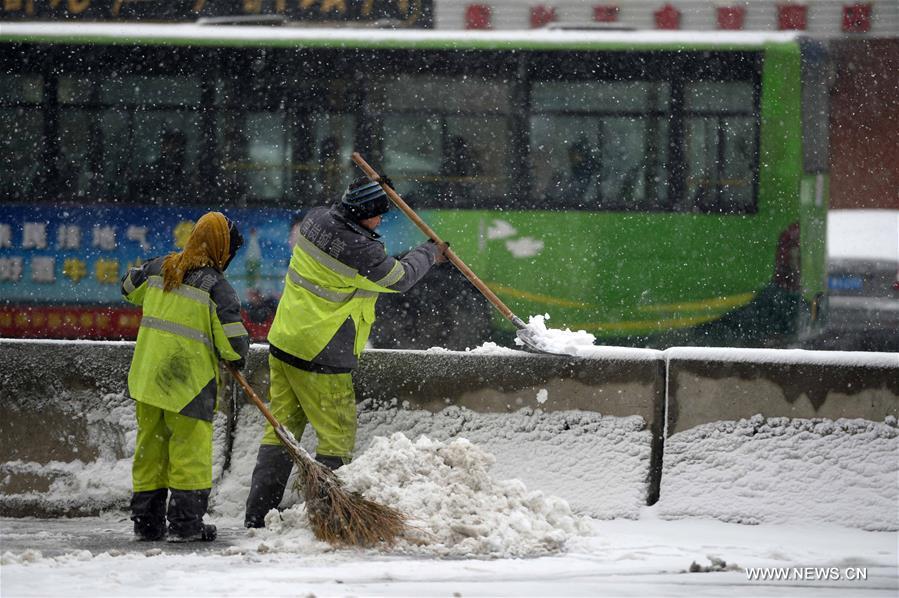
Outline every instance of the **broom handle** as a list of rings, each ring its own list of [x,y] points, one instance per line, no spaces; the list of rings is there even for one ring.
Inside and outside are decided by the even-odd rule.
[[[351,158],[372,181],[378,182],[395,205],[428,237],[436,243],[444,244],[440,238],[390,186],[382,181],[380,176],[362,157],[358,152],[353,152]],[[443,253],[447,258],[484,296],[499,312],[519,329],[526,328],[526,324],[508,308],[454,252],[448,246]]]

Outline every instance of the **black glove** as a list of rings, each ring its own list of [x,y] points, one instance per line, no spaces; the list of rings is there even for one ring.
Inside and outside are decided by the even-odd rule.
[[[395,190],[396,189],[392,181],[388,176],[381,174],[379,178],[379,182],[383,183],[390,187],[390,188]]]
[[[438,251],[435,257],[435,264],[439,265],[447,262],[448,260],[446,253],[450,246],[449,242],[444,241],[439,243],[436,242],[432,239],[428,239],[428,242],[437,245]]]
[[[241,359],[230,361],[229,360],[229,364],[238,370],[243,370],[246,364],[246,362],[245,358],[239,358]]]

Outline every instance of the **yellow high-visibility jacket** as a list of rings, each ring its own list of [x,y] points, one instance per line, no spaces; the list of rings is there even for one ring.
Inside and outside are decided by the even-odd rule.
[[[144,308],[128,380],[129,393],[136,400],[167,410],[208,421],[213,419],[219,381],[219,359],[242,363],[249,350],[249,336],[241,320],[240,303],[236,293],[222,273],[211,267],[200,268],[186,273],[183,284],[170,291],[164,292],[160,256],[128,271],[122,281],[122,293],[128,301]]]
[[[438,249],[433,243],[425,243],[398,259],[388,256],[379,235],[345,218],[338,208],[319,207],[309,211],[300,226],[300,232],[285,279],[285,287],[268,338],[271,356],[301,369],[325,373],[344,373],[354,368],[368,338],[375,319],[375,305],[379,293],[402,292],[410,288],[423,277],[435,262]]]

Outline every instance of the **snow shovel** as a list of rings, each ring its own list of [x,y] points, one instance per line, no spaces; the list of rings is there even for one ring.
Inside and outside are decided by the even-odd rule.
[[[541,348],[539,340],[533,330],[509,309],[449,247],[445,251],[446,257],[499,312],[517,328],[516,337],[527,347],[539,353],[550,353],[546,349]],[[351,158],[371,180],[379,183],[393,203],[430,239],[439,244],[444,243],[440,238],[390,186],[381,180],[380,176],[362,157],[358,152],[353,152]]]
[[[301,447],[294,436],[278,422],[241,373],[232,365],[225,362],[226,367],[245,392],[253,404],[258,408],[273,427],[276,435],[285,448],[298,469],[297,485],[304,496],[308,520],[316,538],[336,546],[372,547],[381,542],[391,544],[408,530],[405,515],[391,507],[369,500],[354,492],[348,492],[331,469],[315,460],[306,450]]]

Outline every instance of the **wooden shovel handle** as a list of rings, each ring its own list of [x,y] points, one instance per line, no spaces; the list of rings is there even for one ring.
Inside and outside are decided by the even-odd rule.
[[[353,152],[351,156],[353,160],[371,180],[379,183],[393,203],[429,238],[436,243],[445,243],[389,185],[382,181],[380,176],[362,157],[358,152]],[[447,258],[485,297],[505,317],[520,329],[526,327],[523,321],[512,312],[450,248],[446,248],[445,253]]]

